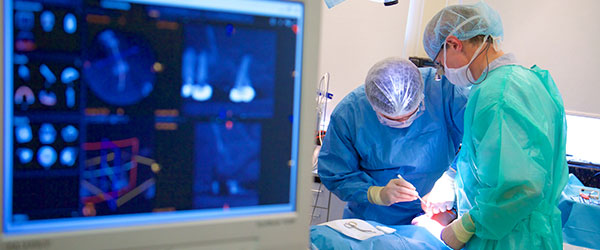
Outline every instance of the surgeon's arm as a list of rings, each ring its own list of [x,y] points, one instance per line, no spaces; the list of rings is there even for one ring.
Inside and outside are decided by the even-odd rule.
[[[441,81],[442,85],[444,98],[445,111],[445,115],[446,123],[449,129],[450,135],[453,143],[458,151],[458,147],[462,140],[464,129],[464,112],[466,108],[467,101],[469,94],[470,90],[466,88],[461,87],[451,84],[444,76]]]
[[[497,240],[504,237],[515,228],[518,223],[529,216],[542,200],[544,187],[547,173],[542,164],[546,159],[542,153],[551,147],[542,127],[537,126],[532,118],[535,114],[527,114],[525,109],[516,109],[517,105],[508,103],[503,100],[488,107],[483,107],[473,118],[472,133],[475,150],[476,178],[479,178],[483,186],[474,198],[475,203],[469,213],[475,225],[475,233],[479,238]]]
[[[331,117],[327,132],[319,155],[318,164],[318,173],[323,184],[343,201],[352,201],[362,203],[369,202],[367,196],[367,191],[369,187],[374,185],[374,180],[364,172],[359,169],[359,156],[354,146],[354,131],[350,129],[345,119],[351,120],[355,117],[341,117],[334,112]]]

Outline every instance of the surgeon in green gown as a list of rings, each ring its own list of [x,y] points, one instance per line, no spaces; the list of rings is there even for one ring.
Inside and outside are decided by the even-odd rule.
[[[504,34],[499,14],[481,1],[474,5],[460,5],[448,6],[435,15],[426,27],[423,41],[426,52],[438,65],[438,73],[443,75],[453,84],[467,87],[472,86],[464,117],[464,132],[461,150],[454,162],[458,172],[456,177],[458,213],[462,216],[442,230],[441,238],[449,247],[459,249],[562,249],[561,215],[557,205],[561,192],[566,184],[568,171],[565,156],[566,128],[563,101],[549,72],[536,66],[528,68],[520,65],[513,54],[501,52],[498,43]]]

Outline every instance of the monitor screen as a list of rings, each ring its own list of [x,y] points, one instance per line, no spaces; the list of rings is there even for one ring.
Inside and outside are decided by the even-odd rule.
[[[304,4],[300,2],[276,1],[207,0],[203,1],[167,0],[100,1],[86,0],[13,0],[4,2],[4,125],[2,198],[4,235],[61,232],[249,216],[296,211],[296,191],[302,61]]]
[[[600,140],[600,131],[597,129],[600,128],[600,118],[596,117],[582,116],[580,115],[566,114],[567,126],[567,143],[566,147],[567,159],[570,161],[579,163],[600,165],[600,156],[597,149],[597,144]]]

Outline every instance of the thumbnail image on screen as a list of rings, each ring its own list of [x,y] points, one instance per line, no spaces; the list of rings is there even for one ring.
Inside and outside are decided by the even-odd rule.
[[[185,46],[182,58],[182,81],[181,94],[186,100],[185,112],[191,114],[200,114],[204,115],[217,114],[222,110],[232,110],[242,113],[246,116],[261,117],[271,117],[273,112],[275,57],[275,51],[271,48],[275,47],[276,34],[273,30],[239,27],[230,24],[220,25],[204,25],[190,24],[185,27]]]

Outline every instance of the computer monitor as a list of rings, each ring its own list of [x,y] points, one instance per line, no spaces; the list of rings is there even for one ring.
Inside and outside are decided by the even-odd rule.
[[[0,183],[1,216],[0,249],[307,249],[310,215],[311,152],[314,141],[314,115],[321,2],[317,1],[229,0],[132,0],[128,1],[66,0],[6,0],[2,5],[2,137],[2,163]]]
[[[567,158],[570,162],[584,164],[600,165],[600,156],[597,151],[597,144],[600,139],[600,131],[597,129],[600,128],[600,117],[596,116],[596,117],[589,115],[583,115],[575,113],[566,114],[567,128],[567,139],[566,148]]]

